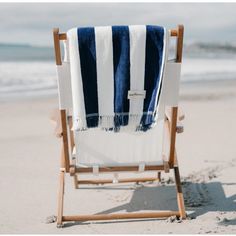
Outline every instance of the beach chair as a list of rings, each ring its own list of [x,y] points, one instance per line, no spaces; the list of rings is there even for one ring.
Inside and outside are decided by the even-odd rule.
[[[63,222],[76,221],[90,221],[122,219],[157,218],[163,218],[172,216],[176,216],[185,219],[186,217],[183,194],[180,180],[180,176],[175,145],[176,141],[176,133],[183,133],[183,127],[180,121],[185,117],[178,108],[178,92],[182,57],[183,37],[184,29],[183,25],[179,25],[176,29],[169,30],[170,37],[176,39],[175,56],[174,60],[167,61],[164,78],[165,83],[163,88],[165,96],[162,100],[165,108],[165,115],[163,121],[158,124],[151,130],[140,135],[124,136],[129,134],[120,134],[111,132],[99,131],[89,131],[94,132],[91,136],[85,132],[73,132],[71,128],[72,126],[72,105],[71,90],[70,73],[68,64],[67,45],[67,37],[66,33],[60,33],[58,28],[53,30],[55,55],[58,77],[59,110],[55,111],[52,118],[56,123],[55,135],[61,139],[61,162],[58,201],[57,226],[61,227]],[[64,215],[63,210],[65,179],[66,174],[72,176],[75,189],[79,188],[83,184],[115,184],[132,182],[161,181],[161,172],[167,173],[173,170],[174,174],[177,194],[177,200],[178,210],[174,211],[158,211],[103,214],[85,215]],[[101,163],[95,166],[86,159],[83,159],[83,150],[86,145],[90,148],[106,135],[108,136],[109,146],[112,145],[112,138],[116,139],[121,135],[121,140],[128,141],[126,140],[141,139],[143,134],[145,139],[152,138],[156,139],[157,145],[154,145],[154,151],[156,146],[162,150],[157,153],[157,161],[149,160],[147,156],[143,156],[142,159],[133,159],[132,164],[127,162],[127,158],[118,157],[116,162],[110,160],[109,157],[102,158]],[[155,177],[148,177],[118,178],[117,173],[130,172],[138,174],[148,171],[155,172]],[[102,178],[98,176],[102,173],[115,173],[114,178]],[[79,157],[77,156],[76,149],[77,142],[81,142],[81,152]],[[62,60],[61,45],[62,40],[64,43],[64,60]],[[93,178],[85,179],[79,176],[90,173]],[[90,155],[100,155],[100,153],[95,151]],[[87,140],[88,143],[84,144]]]

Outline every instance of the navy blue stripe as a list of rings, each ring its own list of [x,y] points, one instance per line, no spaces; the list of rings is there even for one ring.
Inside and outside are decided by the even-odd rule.
[[[82,28],[78,28],[77,30],[79,50],[81,69],[81,71],[83,86],[84,99],[86,115],[91,114],[98,113],[98,103],[97,84],[97,80],[96,57],[95,36],[95,32],[93,27],[86,27]],[[98,116],[93,116],[91,117],[87,117],[87,127],[98,127]]]
[[[125,115],[119,115],[119,113],[129,113],[129,108],[128,91],[130,88],[130,49],[129,30],[129,26],[112,26],[113,53],[114,77],[114,99],[115,125],[118,129],[120,125],[123,126],[128,124],[128,115],[124,116]]]
[[[162,59],[163,47],[164,28],[159,26],[154,26],[146,25],[146,48],[145,71],[145,77],[144,88],[146,91],[146,97],[144,101],[143,112],[155,112],[155,100],[157,95],[159,101],[159,94],[157,94],[158,90],[159,82],[161,86],[161,81],[162,81],[160,77],[161,73],[161,68],[163,57]],[[153,115],[143,115],[142,120],[142,126],[147,128],[152,124],[154,119]]]

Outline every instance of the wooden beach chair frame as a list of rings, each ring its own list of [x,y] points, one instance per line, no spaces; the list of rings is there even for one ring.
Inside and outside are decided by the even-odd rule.
[[[74,221],[110,220],[119,219],[155,218],[163,218],[172,216],[176,216],[185,219],[186,215],[184,201],[180,179],[180,176],[175,147],[176,139],[176,133],[179,133],[183,131],[183,127],[179,123],[184,117],[178,109],[178,105],[177,107],[172,107],[166,111],[165,126],[169,134],[168,136],[170,145],[169,147],[170,153],[168,161],[163,161],[163,164],[157,165],[145,165],[145,171],[157,171],[157,177],[153,178],[128,178],[119,180],[119,183],[132,182],[140,182],[160,180],[161,176],[161,171],[168,172],[172,169],[174,172],[177,194],[178,211],[167,211],[145,212],[124,213],[110,214],[78,215],[64,215],[63,212],[64,194],[65,182],[65,174],[69,173],[74,179],[74,185],[76,189],[82,184],[101,184],[112,183],[112,179],[82,180],[78,179],[77,173],[93,173],[93,167],[77,167],[75,164],[75,160],[70,160],[70,153],[74,144],[73,131],[70,131],[72,126],[72,117],[68,115],[66,109],[59,109],[59,111],[55,112],[52,118],[56,123],[55,135],[61,139],[61,160],[58,202],[57,225],[59,227],[63,226],[63,222]],[[182,59],[183,37],[184,29],[184,25],[178,25],[177,29],[170,30],[171,37],[177,37],[176,58],[176,62],[181,63]],[[59,33],[59,28],[53,29],[55,56],[56,65],[58,66],[62,65],[60,41],[68,39],[66,33]],[[100,167],[98,172],[111,172],[134,171],[138,171],[139,165],[133,166]]]

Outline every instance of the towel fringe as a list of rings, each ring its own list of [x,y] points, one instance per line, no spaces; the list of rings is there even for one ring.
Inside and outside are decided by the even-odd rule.
[[[100,126],[102,130],[103,129],[107,131],[108,131],[114,128],[114,116],[100,116],[99,119],[99,128]]]
[[[73,125],[73,126],[71,130],[76,131],[84,131],[88,129],[86,124],[86,120],[83,119],[79,117],[78,116],[75,120],[74,118]]]
[[[157,119],[154,114],[150,114],[148,115],[155,116],[153,118],[154,122],[149,125],[144,125],[142,121],[142,114],[128,114],[130,115],[124,114],[115,114],[114,116],[108,115],[110,116],[93,116],[96,118],[98,117],[98,127],[105,131],[124,132],[141,132],[146,131],[154,126],[155,126]],[[80,117],[79,117],[74,120],[72,130],[75,131],[84,131],[88,130],[87,124],[86,120],[84,120]]]

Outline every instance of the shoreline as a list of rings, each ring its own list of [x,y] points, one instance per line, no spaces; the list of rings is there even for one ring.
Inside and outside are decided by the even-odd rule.
[[[210,80],[206,81],[200,80],[202,81],[185,81],[180,83],[180,101],[191,100],[203,99],[210,100],[219,99],[220,96],[232,97],[236,96],[236,90],[234,89],[236,86],[236,79],[234,80],[228,80],[220,79],[218,80],[213,80],[215,81]],[[52,99],[57,99],[57,93],[52,94],[44,95],[37,94],[33,96],[24,96],[26,95],[20,96],[22,95],[16,96],[11,96],[3,98],[0,98],[0,103],[4,104],[5,103],[10,103],[28,101],[34,101]],[[216,90],[209,90],[210,88],[214,89]]]

